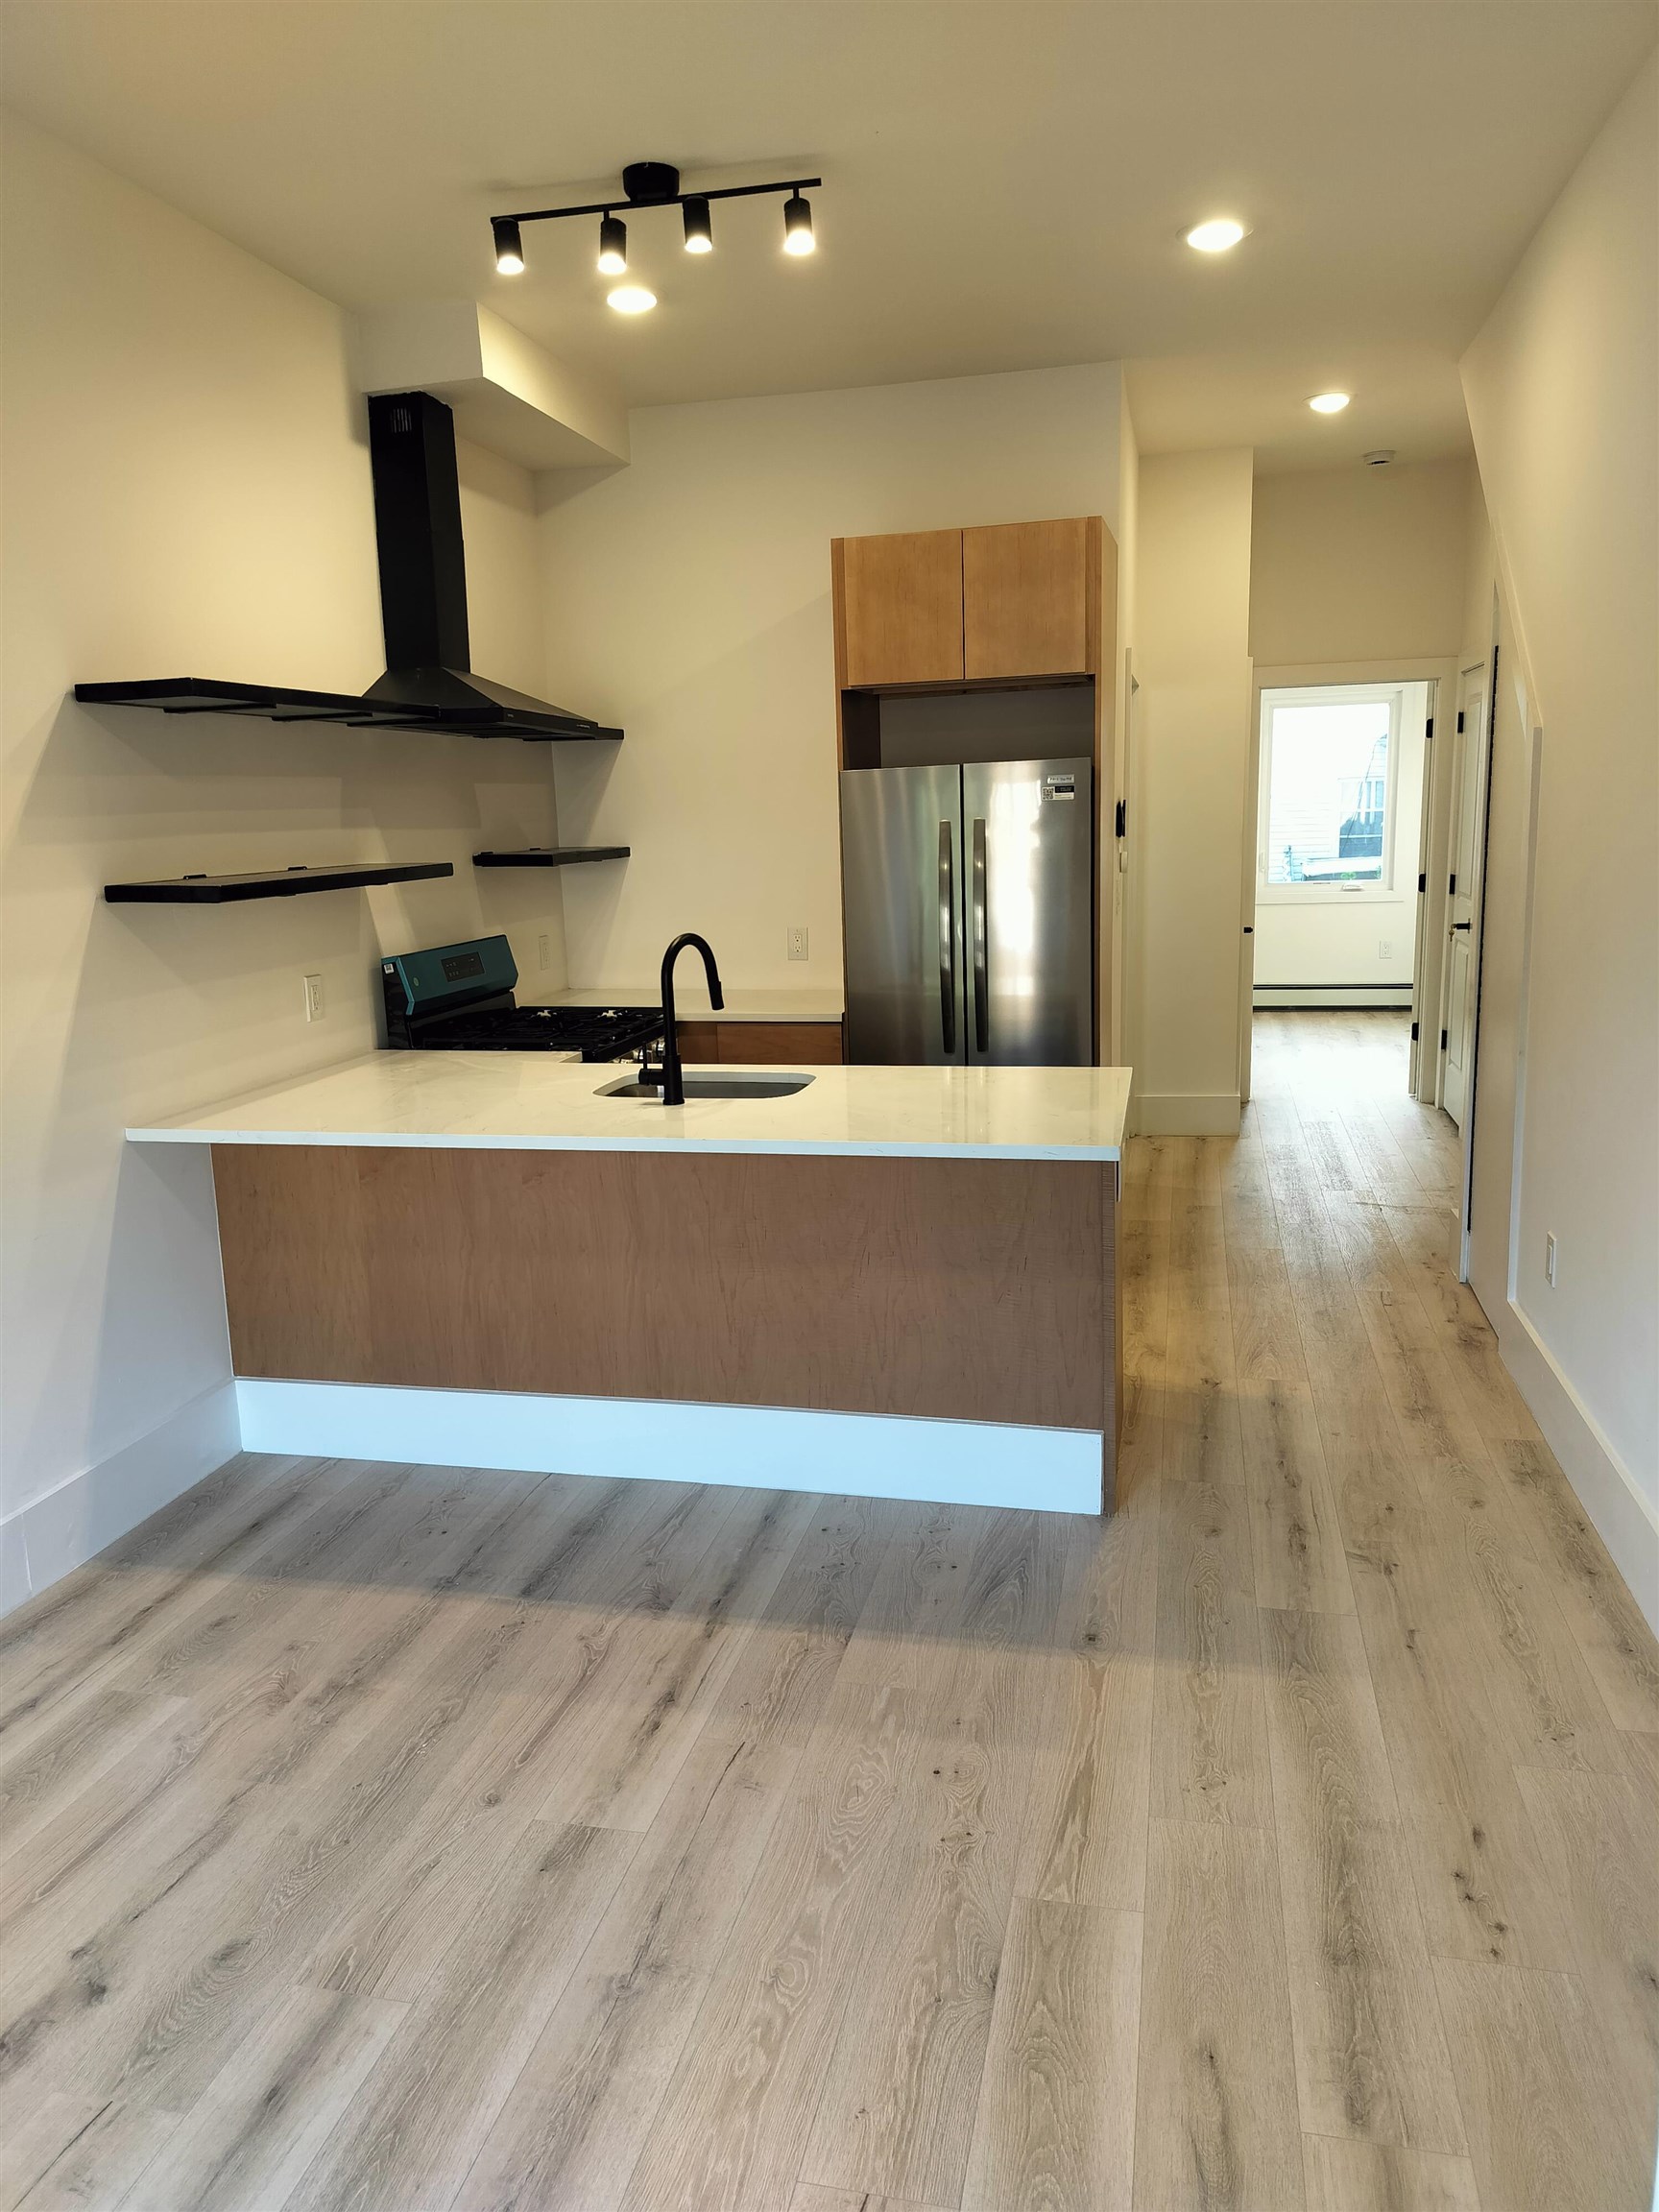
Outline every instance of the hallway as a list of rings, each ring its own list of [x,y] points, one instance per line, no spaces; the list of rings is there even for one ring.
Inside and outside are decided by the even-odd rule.
[[[1241,1139],[1138,1141],[1126,1181],[1128,1426],[1120,1511],[1097,1521],[630,1481],[276,1460],[238,1462],[0,1625],[0,2204],[213,2212],[1037,2212],[1098,2206],[1265,2212],[1644,2212],[1651,2181],[1659,2023],[1652,1881],[1659,1818],[1659,1671],[1654,1646],[1445,1262],[1456,1157],[1450,1125],[1407,1099],[1399,1017],[1291,1014],[1258,1021],[1258,1094]]]

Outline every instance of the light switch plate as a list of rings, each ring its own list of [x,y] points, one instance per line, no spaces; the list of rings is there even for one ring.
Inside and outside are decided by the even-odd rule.
[[[303,977],[305,1017],[307,1023],[322,1020],[325,1012],[324,979],[320,974],[309,974]]]

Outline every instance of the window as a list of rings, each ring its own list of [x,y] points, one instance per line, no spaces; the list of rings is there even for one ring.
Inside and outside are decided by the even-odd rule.
[[[1332,686],[1262,692],[1258,891],[1271,899],[1294,902],[1391,890],[1401,703],[1400,687]]]

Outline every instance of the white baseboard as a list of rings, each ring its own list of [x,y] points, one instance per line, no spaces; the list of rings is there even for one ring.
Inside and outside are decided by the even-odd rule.
[[[146,1435],[15,1510],[0,1524],[0,1611],[7,1611],[63,1577],[222,1465],[241,1449],[235,1385],[228,1381],[198,1397]]]
[[[242,1379],[236,1383],[243,1449],[255,1452],[651,1479],[1097,1514],[1101,1503],[1102,1432],[776,1407]]]
[[[1146,1135],[1238,1136],[1240,1124],[1240,1102],[1238,1093],[1223,1094],[1137,1094],[1130,1109],[1136,1134]]]
[[[1546,1347],[1523,1309],[1511,1302],[1499,1331],[1501,1352],[1551,1448],[1651,1627],[1659,1634],[1659,1515]]]

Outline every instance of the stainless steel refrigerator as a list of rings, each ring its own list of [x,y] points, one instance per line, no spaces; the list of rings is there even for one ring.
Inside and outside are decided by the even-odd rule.
[[[1093,814],[1092,766],[1086,757],[846,770],[840,775],[849,1059],[867,1064],[1088,1065],[1094,1057]]]

